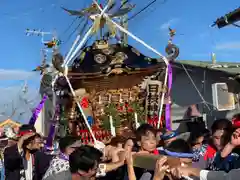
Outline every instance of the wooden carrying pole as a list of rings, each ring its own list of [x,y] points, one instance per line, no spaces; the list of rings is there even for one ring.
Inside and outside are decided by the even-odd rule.
[[[136,154],[134,155],[133,156],[133,165],[134,167],[138,167],[144,169],[151,170],[155,170],[156,163],[159,158],[163,156],[159,155],[145,154]],[[166,165],[167,164],[171,167],[176,167],[181,165],[180,160],[179,158],[172,157],[168,156]]]

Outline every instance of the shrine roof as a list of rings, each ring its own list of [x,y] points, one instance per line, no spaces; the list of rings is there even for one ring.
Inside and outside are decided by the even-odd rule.
[[[162,62],[155,58],[151,58],[146,56],[141,53],[136,49],[130,45],[114,44],[107,45],[103,48],[96,48],[94,44],[91,46],[89,46],[83,49],[81,53],[74,61],[71,68],[71,73],[76,73],[87,74],[89,75],[98,73],[103,74],[109,74],[113,69],[117,69],[119,68],[124,69],[129,72],[130,70],[131,72],[149,69],[159,67],[164,67],[164,60]]]

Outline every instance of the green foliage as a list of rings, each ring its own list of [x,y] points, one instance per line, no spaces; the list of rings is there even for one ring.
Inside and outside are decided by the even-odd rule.
[[[113,122],[114,127],[118,127],[121,126],[121,121],[124,119],[128,120],[130,124],[134,122],[134,113],[136,112],[138,116],[138,122],[141,124],[145,122],[145,113],[144,109],[138,101],[134,101],[129,104],[121,103],[122,104],[117,104],[111,103],[106,106],[104,110],[105,114],[105,115],[102,116],[101,119],[103,123],[103,128],[107,130],[110,130],[110,124],[109,117],[112,116]],[[130,122],[131,121],[133,122]]]
[[[130,102],[130,108],[131,106],[133,110],[132,114],[134,119],[135,118],[134,115],[135,111],[136,112],[138,117],[138,121],[141,125],[142,124],[145,122],[145,113],[144,109],[139,102],[135,101],[134,100],[131,104]]]
[[[121,125],[121,117],[119,111],[118,113],[117,105],[113,103],[111,103],[107,105],[104,110],[105,114],[101,119],[103,123],[103,128],[107,130],[110,130],[110,123],[109,118],[111,115],[113,120],[113,124],[116,128],[117,127]]]

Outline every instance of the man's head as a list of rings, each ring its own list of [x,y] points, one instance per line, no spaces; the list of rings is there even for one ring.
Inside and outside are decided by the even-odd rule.
[[[189,137],[188,141],[193,150],[197,150],[201,148],[204,142],[204,137],[205,135],[203,131],[195,131],[190,133],[190,137]]]
[[[224,144],[222,144],[222,139],[223,135],[227,133],[228,134],[232,132],[233,131],[233,127],[231,121],[230,121],[227,119],[221,119],[214,121],[214,122],[211,128],[212,134],[212,142],[215,147],[217,150],[221,150],[223,148]]]
[[[148,124],[142,124],[136,131],[136,137],[138,145],[141,147],[141,150],[151,152],[155,150],[157,145],[156,131],[155,128]]]
[[[96,175],[99,163],[102,156],[103,155],[102,152],[95,148],[87,145],[85,145],[76,149],[69,157],[70,170],[72,174],[80,178],[83,177],[84,177],[88,178],[93,177]]]
[[[34,153],[39,150],[43,147],[43,143],[41,135],[37,134],[34,134],[34,135],[30,137],[23,142],[23,148],[26,152],[27,149],[30,153]]]
[[[34,133],[36,133],[36,128],[32,125],[28,124],[24,124],[19,128],[18,135],[19,137],[23,136],[27,134]]]
[[[82,145],[80,141],[77,137],[71,136],[66,136],[62,138],[59,141],[59,148],[61,152],[65,154],[70,155],[74,150]]]
[[[192,162],[192,157],[188,157],[191,155],[192,155],[192,151],[190,146],[185,140],[181,139],[177,139],[177,140],[172,141],[165,149],[170,152],[177,153],[179,153],[179,157],[181,154],[180,161],[180,162],[185,164],[186,165],[190,165]],[[170,155],[172,154],[167,154]]]

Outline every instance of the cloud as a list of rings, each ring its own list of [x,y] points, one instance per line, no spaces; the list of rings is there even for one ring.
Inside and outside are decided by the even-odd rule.
[[[39,77],[39,75],[35,72],[21,70],[9,69],[0,69],[0,80],[22,80],[33,79]]]
[[[237,42],[230,42],[220,43],[215,46],[215,49],[218,50],[240,50],[240,41],[235,41]]]
[[[172,19],[171,19],[161,25],[160,28],[161,30],[165,30],[172,26],[173,25],[179,22],[179,19],[175,18],[174,18]]]
[[[21,92],[21,86],[12,86],[8,87],[0,87],[1,100],[0,103],[0,121],[2,121],[8,119],[9,117],[14,120],[22,123],[27,122],[30,118],[32,114],[31,109],[35,108],[36,106],[40,101],[40,96],[38,92],[38,89],[36,88],[29,87],[27,93],[25,93]]]

